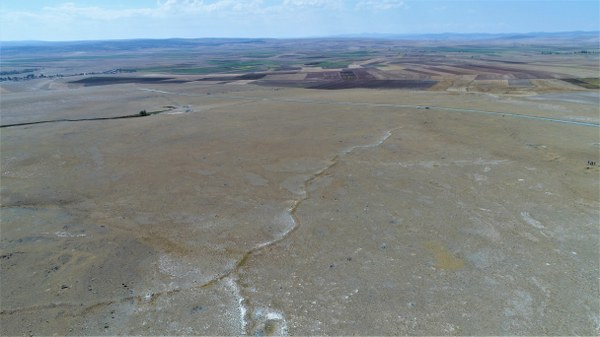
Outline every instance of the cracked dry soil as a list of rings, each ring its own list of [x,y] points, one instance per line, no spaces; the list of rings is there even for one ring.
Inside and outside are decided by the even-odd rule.
[[[403,104],[426,104],[487,110],[496,103],[489,96],[402,92],[385,98],[390,106],[323,103],[323,92],[295,89],[273,90],[248,86],[247,99],[231,105],[224,85],[222,95],[195,95],[191,86],[185,95],[171,95],[181,87],[164,84],[151,94],[127,83],[117,86],[127,97],[111,96],[115,107],[137,101],[149,107],[173,104],[196,107],[194,112],[126,120],[20,126],[2,129],[1,334],[6,335],[36,334],[135,335],[333,335],[598,334],[599,311],[598,292],[598,167],[585,167],[586,160],[598,160],[598,129],[594,127],[451,111],[397,106]],[[4,95],[3,116],[20,121],[16,108],[25,95]],[[360,102],[381,103],[383,92],[355,89],[350,97]],[[538,104],[524,99],[509,112],[545,116]],[[595,116],[590,107],[558,102],[571,114]],[[111,95],[108,86],[77,89],[88,95]],[[349,102],[348,92],[326,92],[327,100]],[[82,118],[95,112],[63,110],[60,118]],[[60,111],[61,89],[45,97]],[[31,112],[39,120],[49,117],[42,112]]]

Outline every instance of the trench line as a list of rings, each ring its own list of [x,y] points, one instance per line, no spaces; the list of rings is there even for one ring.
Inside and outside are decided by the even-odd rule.
[[[315,173],[308,179],[304,181],[302,197],[292,201],[292,205],[288,210],[288,215],[293,219],[294,226],[278,238],[256,246],[247,252],[239,262],[227,273],[216,279],[210,281],[202,287],[209,286],[226,278],[232,282],[236,282],[229,276],[239,271],[251,255],[263,249],[274,245],[282,241],[288,237],[300,227],[300,221],[296,213],[300,205],[305,201],[309,199],[309,186],[317,179],[327,174],[330,169],[337,165],[342,158],[360,148],[374,148],[382,145],[386,140],[390,138],[394,131],[403,128],[400,126],[386,131],[380,139],[373,143],[362,145],[355,145],[335,155],[328,161],[331,163]],[[242,304],[245,300],[241,294],[241,289],[236,294],[240,296],[239,304],[242,317],[241,320],[242,329],[246,335],[248,331],[245,329],[248,324],[246,316],[249,310]]]

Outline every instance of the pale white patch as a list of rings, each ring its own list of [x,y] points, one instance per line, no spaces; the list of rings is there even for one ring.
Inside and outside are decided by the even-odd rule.
[[[246,181],[251,185],[257,187],[261,186],[265,186],[268,184],[268,180],[263,177],[263,176],[253,173],[247,173],[245,176]]]
[[[488,179],[488,177],[484,175],[474,174],[474,178],[476,182],[480,182],[487,181]]]
[[[57,237],[67,238],[82,237],[86,237],[86,234],[81,233],[77,234],[70,233],[65,231],[58,231],[54,233]]]
[[[532,217],[531,217],[529,213],[525,211],[523,211],[522,213],[521,211],[521,216],[525,222],[538,229],[544,229],[545,227],[542,223]]]
[[[252,318],[256,323],[256,329],[264,331],[268,324],[273,331],[271,335],[280,336],[284,336],[288,335],[288,325],[287,321],[285,317],[281,312],[274,310],[270,308],[258,308],[253,312]]]
[[[305,183],[311,176],[305,175],[294,175],[287,178],[282,182],[281,182],[280,186],[293,194],[304,197],[306,196]]]
[[[283,225],[283,229],[276,234],[272,240],[264,242],[256,246],[254,249],[260,249],[266,246],[268,246],[282,239],[288,235],[297,225],[296,221],[292,213],[293,211],[301,201],[296,200],[291,202],[291,206],[285,211],[276,216],[274,220],[277,224]]]
[[[228,277],[225,281],[226,286],[231,290],[234,297],[238,304],[239,314],[240,331],[241,335],[246,335],[247,319],[246,321],[247,309],[244,302],[246,300],[242,297],[240,289],[237,283],[233,279]]]
[[[377,147],[381,145],[391,136],[393,131],[394,131],[401,128],[399,127],[386,131],[380,138],[380,139],[373,143],[362,145],[356,145],[348,148],[341,153],[345,154],[349,154],[355,150],[355,149],[362,148],[370,148]]]

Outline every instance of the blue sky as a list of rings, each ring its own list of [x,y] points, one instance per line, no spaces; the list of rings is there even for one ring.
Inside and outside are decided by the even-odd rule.
[[[469,1],[361,0],[137,0],[1,0],[0,5],[0,40],[73,40],[181,37],[185,38],[206,37],[305,37],[368,33],[395,34],[416,34],[449,32],[462,33],[521,33],[525,32],[600,31],[600,2],[596,0],[582,1],[573,0],[557,1],[546,0],[530,1],[487,0]]]

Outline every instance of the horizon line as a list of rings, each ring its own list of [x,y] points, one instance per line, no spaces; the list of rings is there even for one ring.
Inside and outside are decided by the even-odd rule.
[[[381,33],[375,32],[349,33],[330,35],[320,35],[296,37],[241,37],[243,36],[235,37],[230,36],[228,37],[208,36],[204,37],[165,37],[161,38],[143,37],[121,38],[78,39],[70,40],[37,40],[33,39],[19,40],[0,40],[0,43],[10,42],[11,43],[24,43],[28,42],[47,43],[76,42],[124,41],[139,40],[192,40],[211,39],[232,40],[236,39],[249,40],[255,39],[260,40],[291,40],[312,39],[351,38],[382,39],[400,37],[441,36],[447,35],[466,36],[475,36],[479,35],[498,36],[548,34],[572,34],[576,33],[583,34],[589,34],[596,33],[600,38],[600,30],[574,30],[572,31],[542,31],[520,32],[503,32],[499,33],[473,32],[468,33],[462,32],[421,33]]]

